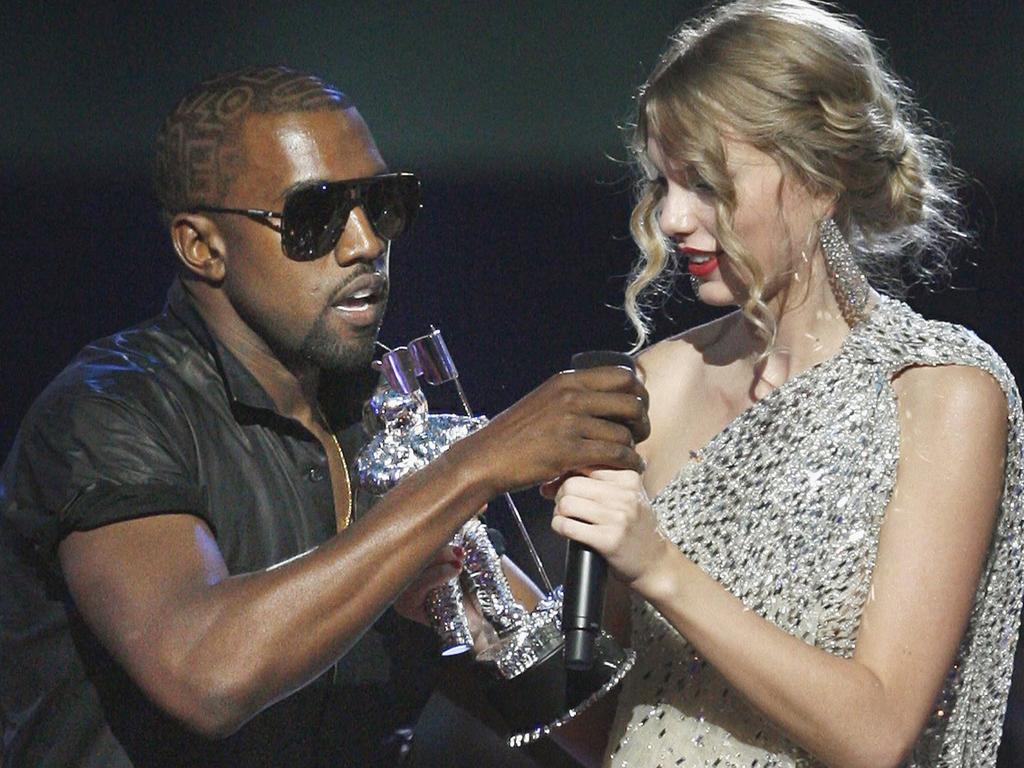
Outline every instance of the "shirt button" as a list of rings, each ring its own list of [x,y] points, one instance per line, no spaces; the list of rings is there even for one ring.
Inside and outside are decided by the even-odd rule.
[[[319,467],[313,467],[309,469],[307,475],[308,479],[312,482],[319,482],[323,480],[325,476],[324,470]]]

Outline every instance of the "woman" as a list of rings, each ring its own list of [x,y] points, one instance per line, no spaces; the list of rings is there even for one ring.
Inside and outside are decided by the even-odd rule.
[[[631,226],[643,253],[627,292],[627,310],[645,340],[642,295],[672,279],[674,262],[684,260],[699,300],[712,306],[737,305],[739,311],[655,345],[638,356],[651,398],[651,436],[641,447],[646,474],[598,470],[567,480],[558,490],[553,530],[600,550],[632,595],[631,636],[640,658],[621,693],[604,760],[611,766],[969,766],[994,764],[1009,683],[1021,598],[1021,407],[1011,375],[992,350],[964,328],[926,321],[900,302],[878,294],[864,278],[900,271],[961,236],[938,144],[914,124],[906,90],[884,68],[867,35],[849,20],[803,0],[729,3],[679,31],[639,95],[634,147],[644,178]]]

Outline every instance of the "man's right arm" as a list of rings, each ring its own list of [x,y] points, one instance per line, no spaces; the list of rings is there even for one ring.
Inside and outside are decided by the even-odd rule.
[[[273,569],[231,577],[208,525],[188,512],[153,515],[68,534],[60,544],[59,555],[66,580],[81,616],[138,685],[160,707],[198,732],[215,737],[230,734],[262,709],[312,681],[338,659],[416,577],[460,526],[491,498],[504,491],[531,486],[579,467],[599,465],[638,469],[641,462],[632,446],[647,435],[646,392],[634,376],[622,369],[607,368],[559,374],[392,490],[370,513],[315,550]]]

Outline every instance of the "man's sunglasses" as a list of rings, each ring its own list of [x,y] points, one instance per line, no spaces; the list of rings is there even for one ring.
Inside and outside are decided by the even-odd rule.
[[[210,212],[244,215],[268,226],[281,234],[282,249],[288,258],[298,261],[307,261],[319,258],[334,249],[343,232],[350,214],[357,207],[362,207],[378,235],[387,240],[394,240],[411,224],[421,205],[420,181],[413,173],[391,173],[364,178],[332,182],[320,182],[299,188],[287,194],[281,212],[258,209],[241,209],[202,205],[190,207],[188,213]],[[280,225],[273,223],[270,219],[280,219]]]

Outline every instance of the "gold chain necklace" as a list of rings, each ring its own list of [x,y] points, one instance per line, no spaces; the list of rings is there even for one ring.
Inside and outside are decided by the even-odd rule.
[[[317,409],[323,425],[330,437],[337,451],[337,454],[341,461],[345,485],[347,502],[347,506],[343,520],[337,521],[337,528],[339,532],[347,528],[350,523],[353,510],[353,500],[351,483],[349,475],[348,466],[344,453],[334,432],[318,403]]]

